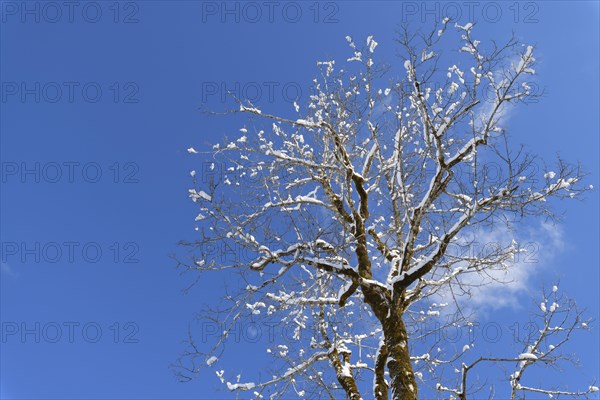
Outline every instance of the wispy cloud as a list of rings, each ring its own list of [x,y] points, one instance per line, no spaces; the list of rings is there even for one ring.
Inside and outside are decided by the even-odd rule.
[[[494,268],[488,269],[483,273],[473,273],[463,274],[459,281],[469,287],[470,296],[460,296],[456,297],[458,307],[468,313],[484,314],[490,311],[506,308],[520,309],[523,297],[532,294],[538,289],[538,283],[535,278],[542,272],[547,270],[552,261],[565,247],[563,234],[560,226],[545,222],[537,225],[528,227],[518,232],[512,231],[507,228],[496,227],[492,230],[474,232],[469,236],[476,241],[472,252],[483,251],[487,245],[490,250],[495,246],[507,247],[514,240],[523,251],[517,254],[511,262],[507,263],[506,268]],[[445,290],[438,293],[438,300],[448,302],[450,295],[450,290]],[[448,309],[447,313],[455,310]]]
[[[12,269],[8,263],[1,262],[0,265],[0,270],[3,275],[5,275],[9,276],[13,278],[17,278],[18,277],[18,273]]]

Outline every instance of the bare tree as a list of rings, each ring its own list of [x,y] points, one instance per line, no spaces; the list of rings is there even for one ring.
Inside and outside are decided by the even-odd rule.
[[[584,397],[598,389],[593,386],[580,392],[525,386],[526,371],[535,366],[561,362],[560,346],[586,324],[572,301],[557,298],[543,308],[541,331],[526,339],[522,353],[492,357],[483,355],[469,364],[461,363],[466,349],[451,355],[438,342],[430,353],[414,354],[413,342],[449,325],[469,326],[470,318],[462,300],[472,294],[471,288],[502,280],[497,272],[509,269],[520,251],[519,243],[498,244],[489,251],[464,254],[452,246],[468,246],[469,237],[501,225],[509,228],[529,217],[553,218],[552,199],[578,197],[584,190],[580,168],[558,159],[553,169],[537,170],[537,159],[509,143],[506,127],[501,126],[508,110],[540,95],[530,90],[535,61],[532,46],[522,46],[514,38],[502,45],[481,43],[472,36],[473,24],[451,25],[448,19],[429,33],[410,34],[407,29],[398,34],[403,67],[400,79],[390,79],[390,69],[373,60],[377,42],[370,36],[363,47],[347,37],[352,54],[343,70],[333,61],[319,62],[320,76],[314,80],[314,92],[307,105],[294,104],[289,116],[273,115],[240,98],[239,108],[228,112],[252,116],[254,129],[242,128],[240,137],[213,147],[209,170],[220,170],[221,176],[206,174],[188,193],[198,205],[198,240],[186,243],[194,252],[193,261],[180,263],[191,271],[221,271],[234,289],[215,309],[207,309],[200,317],[222,325],[222,334],[207,349],[190,335],[188,348],[177,366],[181,379],[193,379],[204,365],[215,367],[232,330],[240,320],[276,321],[293,332],[293,339],[267,349],[276,360],[273,377],[257,383],[231,382],[225,372],[217,368],[216,373],[229,390],[280,397],[346,398],[417,399],[420,385],[434,386],[440,396],[465,399],[478,390],[471,373],[485,363],[516,365],[507,382],[513,399],[527,392]],[[453,316],[435,330],[421,329],[423,321],[439,317],[440,299],[453,303]],[[222,261],[226,249],[243,255],[230,262]],[[501,175],[490,179],[488,165],[501,166]],[[445,365],[455,368],[451,374],[439,373]],[[448,51],[448,42],[458,43],[458,51]]]

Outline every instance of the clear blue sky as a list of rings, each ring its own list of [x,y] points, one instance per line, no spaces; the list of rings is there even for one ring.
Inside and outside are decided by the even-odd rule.
[[[2,271],[1,276],[1,319],[3,326],[0,385],[2,398],[228,398],[214,375],[186,384],[177,383],[167,366],[178,357],[189,322],[204,301],[222,296],[223,284],[218,278],[204,278],[188,296],[181,293],[192,277],[180,277],[170,254],[183,254],[176,241],[193,238],[195,209],[187,196],[190,170],[203,168],[185,149],[218,141],[239,129],[238,121],[204,117],[199,108],[218,110],[231,106],[222,101],[223,86],[258,98],[257,104],[274,112],[290,109],[290,98],[300,86],[305,101],[316,60],[348,58],[346,35],[362,40],[372,34],[379,43],[378,54],[385,60],[396,63],[394,33],[403,18],[414,26],[457,12],[440,3],[407,2],[404,7],[394,2],[277,2],[271,10],[259,1],[260,12],[241,3],[226,3],[232,13],[224,12],[222,2],[82,2],[72,8],[56,3],[2,1],[0,47],[2,92],[0,153],[2,162],[1,213]],[[480,4],[473,10],[461,3],[459,22],[468,22],[471,10],[481,38],[506,39],[512,29],[524,42],[537,45],[539,83],[547,89],[542,101],[520,110],[511,119],[515,139],[549,160],[559,151],[566,160],[579,161],[590,174],[589,183],[598,188],[599,118],[599,3],[571,1]],[[593,191],[583,203],[569,202],[562,227],[565,247],[544,264],[540,282],[548,283],[560,276],[561,286],[597,319],[599,306],[598,243],[599,238],[598,191]],[[572,349],[580,354],[583,367],[564,376],[567,382],[586,384],[589,377],[599,378],[598,330],[578,338]],[[256,366],[261,365],[263,348],[248,344],[243,355]],[[494,320],[509,324],[512,310],[504,310]],[[32,331],[22,338],[22,328]]]

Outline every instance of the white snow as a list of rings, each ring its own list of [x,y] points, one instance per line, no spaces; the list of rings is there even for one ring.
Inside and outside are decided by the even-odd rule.
[[[473,199],[470,196],[460,193],[456,194],[453,196],[467,203],[472,203]]]
[[[531,353],[523,353],[518,356],[519,361],[520,360],[529,360],[534,361],[538,359],[539,358],[535,355]]]
[[[209,367],[210,366],[215,363],[218,359],[217,357],[213,356],[212,356],[208,359],[207,359],[206,363]]]
[[[378,145],[376,141],[372,146],[370,150],[365,158],[363,167],[362,172],[362,176],[366,175],[367,171],[366,172],[367,164],[371,162],[378,148]]]
[[[341,376],[346,377],[350,377],[352,376],[350,368],[350,364],[345,362],[342,367]]]
[[[191,197],[193,201],[195,201],[201,198],[205,200],[210,201],[212,200],[211,196],[204,192],[205,191],[200,191],[198,192],[194,189],[189,189],[190,197]]]
[[[528,46],[526,52],[522,55],[518,65],[516,69],[516,71],[522,71],[528,73],[533,73],[534,71],[530,69],[526,70],[523,70],[535,60],[532,56],[533,51],[533,47],[532,46]]]
[[[245,111],[258,114],[262,114],[262,112],[260,109],[251,107],[247,107],[243,105],[240,106],[240,111]]]
[[[253,382],[247,383],[241,383],[233,384],[229,382],[227,382],[227,387],[230,391],[237,390],[249,390],[255,388],[256,386]]]
[[[460,30],[464,30],[468,32],[472,29],[473,25],[474,24],[469,22],[463,26],[462,26],[457,23],[455,23],[455,27]]]
[[[208,201],[211,201],[212,199],[212,197],[205,192],[201,190],[202,191],[197,192],[198,195],[204,199]]]
[[[424,52],[423,52],[421,57],[421,61],[424,62],[434,57],[435,56],[435,52],[432,51],[428,53]]]
[[[372,54],[374,51],[374,50],[378,44],[374,39],[373,41],[373,36],[368,36],[367,41],[367,45],[369,46],[369,50]]]

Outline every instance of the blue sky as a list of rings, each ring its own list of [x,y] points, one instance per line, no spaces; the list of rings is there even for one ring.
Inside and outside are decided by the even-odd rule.
[[[180,276],[171,255],[183,253],[176,242],[193,239],[195,208],[187,196],[190,169],[201,169],[200,162],[185,151],[190,145],[198,148],[238,132],[239,120],[205,117],[200,109],[221,110],[234,105],[221,99],[225,89],[237,89],[271,112],[289,110],[297,87],[305,101],[317,60],[349,58],[345,35],[361,40],[372,34],[379,43],[378,55],[388,62],[398,62],[393,38],[399,23],[431,24],[451,12],[460,11],[459,22],[468,22],[472,12],[480,38],[503,40],[513,31],[525,42],[537,45],[538,83],[546,89],[542,101],[517,110],[510,118],[514,141],[525,144],[542,158],[551,159],[558,151],[566,160],[579,161],[590,174],[589,183],[599,188],[599,58],[599,2],[483,2],[471,10],[460,1],[456,10],[444,3],[342,2],[277,2],[271,12],[259,1],[260,15],[246,3],[141,1],[137,2],[83,2],[72,10],[57,3],[3,1],[0,37],[1,80],[0,153],[2,165],[1,199],[1,301],[2,341],[0,381],[1,398],[228,398],[214,375],[186,384],[177,383],[168,367],[180,353],[189,322],[203,303],[222,297],[223,285],[218,276],[204,276],[188,295],[181,294],[192,276]],[[567,210],[560,228],[562,248],[544,259],[538,278],[547,285],[560,278],[562,288],[598,319],[599,211],[598,192],[593,190],[583,202],[560,203],[559,210]],[[580,357],[583,367],[564,374],[565,381],[586,386],[588,378],[599,378],[598,330],[578,337],[572,348]],[[261,364],[263,348],[246,344],[246,368]],[[513,308],[496,312],[495,320],[510,325]]]

